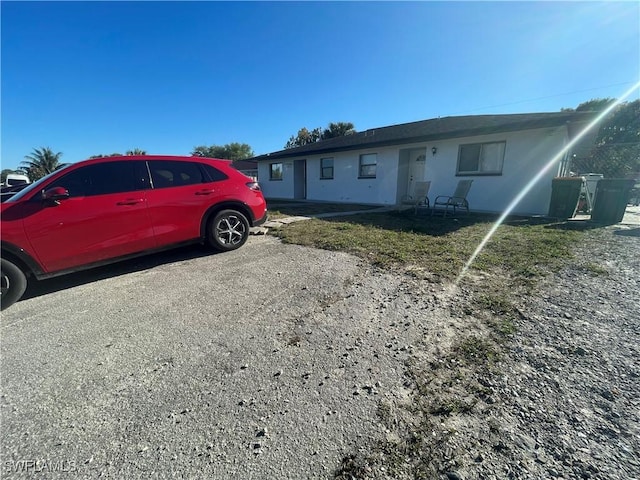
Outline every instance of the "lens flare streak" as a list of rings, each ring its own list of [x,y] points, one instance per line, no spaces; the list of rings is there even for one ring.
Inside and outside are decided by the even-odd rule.
[[[500,226],[518,204],[529,192],[540,179],[555,165],[559,162],[561,158],[583,138],[589,130],[593,128],[605,117],[637,89],[640,88],[640,81],[628,90],[615,102],[602,112],[562,149],[554,156],[548,162],[525,186],[522,190],[510,203],[479,244],[473,253],[463,267],[455,282],[456,287],[460,283],[477,257],[487,244]]]

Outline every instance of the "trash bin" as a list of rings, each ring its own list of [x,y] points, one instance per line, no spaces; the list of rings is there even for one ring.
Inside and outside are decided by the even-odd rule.
[[[552,192],[548,216],[553,218],[564,219],[572,218],[575,214],[577,207],[583,183],[582,177],[557,177],[552,180]]]
[[[623,218],[629,198],[630,192],[634,184],[634,180],[630,179],[603,179],[598,182],[595,197],[595,202],[591,217],[592,221],[603,224],[613,224],[621,222]]]

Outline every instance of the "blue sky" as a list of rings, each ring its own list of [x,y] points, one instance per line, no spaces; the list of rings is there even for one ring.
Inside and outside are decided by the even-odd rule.
[[[507,2],[300,2],[1,2],[1,168],[14,168],[33,148],[46,146],[63,153],[62,162],[75,162],[91,155],[143,148],[149,153],[188,155],[194,146],[246,142],[259,154],[280,150],[300,127],[323,127],[332,121],[351,121],[358,130],[449,115],[554,111],[597,97],[618,97],[640,79],[640,3],[553,2],[523,3]]]

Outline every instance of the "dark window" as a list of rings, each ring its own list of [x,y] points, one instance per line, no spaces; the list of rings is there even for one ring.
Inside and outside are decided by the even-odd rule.
[[[62,177],[46,188],[59,186],[67,189],[71,197],[102,195],[148,189],[148,178],[144,162],[138,161],[119,161],[95,164],[80,168]]]
[[[204,169],[206,173],[209,178],[209,181],[214,181],[212,182],[220,181],[228,179],[227,175],[214,167],[208,164],[200,164]]]
[[[359,160],[359,178],[376,178],[377,154],[373,153],[374,154],[366,154],[360,155]]]
[[[271,164],[270,165],[270,180],[282,180],[283,176],[283,164],[281,163],[273,163]]]
[[[321,158],[321,172],[320,179],[334,179],[334,159],[330,157],[328,158]]]
[[[457,170],[457,175],[500,175],[502,172],[506,142],[491,142],[493,143],[473,144],[460,145],[459,152]]]
[[[183,186],[204,183],[209,181],[204,175],[198,163],[191,162],[156,160],[151,160],[149,166],[154,188],[165,188]]]

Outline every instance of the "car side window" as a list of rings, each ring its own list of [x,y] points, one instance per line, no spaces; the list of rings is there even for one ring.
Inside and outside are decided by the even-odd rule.
[[[209,177],[208,180],[213,182],[220,181],[228,179],[227,175],[214,167],[208,164],[203,163],[199,165],[201,165],[204,169],[207,176]]]
[[[149,167],[154,188],[166,188],[190,185],[204,183],[208,181],[203,174],[203,172],[198,163],[192,162],[171,161],[161,160],[153,160],[149,162]]]
[[[47,188],[58,187],[65,187],[69,192],[70,197],[92,196],[143,190],[148,188],[149,183],[144,162],[128,161],[108,162],[89,165],[69,173],[48,186]]]

